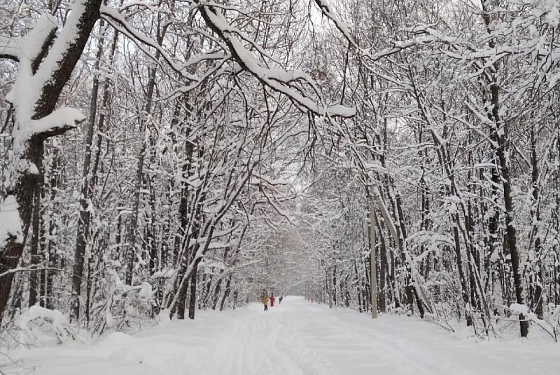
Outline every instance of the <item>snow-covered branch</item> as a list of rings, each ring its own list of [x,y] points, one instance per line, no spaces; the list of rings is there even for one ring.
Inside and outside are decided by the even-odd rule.
[[[319,89],[311,77],[301,70],[286,70],[282,68],[270,68],[265,66],[257,59],[255,55],[244,46],[239,36],[241,32],[231,25],[218,8],[202,4],[199,0],[195,0],[206,23],[227,45],[234,59],[242,68],[250,73],[268,87],[287,96],[301,107],[318,115],[325,116],[332,116],[351,117],[355,115],[355,109],[340,105],[329,106],[325,104]],[[312,93],[304,94],[306,86],[312,89]],[[315,95],[317,100],[310,99],[309,95]]]
[[[31,64],[36,57],[40,54],[46,42],[50,40],[57,28],[57,24],[55,19],[50,15],[45,13],[40,16],[32,30],[24,36],[18,38],[14,38],[10,36],[0,36],[0,58],[7,58],[21,63]]]
[[[128,21],[115,9],[102,5],[100,10],[102,18],[110,24],[116,29],[128,37],[144,52],[155,61],[159,63],[155,57],[141,45],[143,44],[156,50],[159,54],[171,68],[185,79],[192,82],[197,82],[198,78],[185,72],[185,66],[178,63],[164,50],[160,44],[148,36],[132,27]]]
[[[359,46],[355,38],[352,34],[348,24],[340,20],[328,2],[328,0],[315,0],[315,2],[320,9],[322,14],[333,22],[336,27],[350,44],[361,56],[366,57],[372,61],[376,61],[388,56],[398,53],[405,49],[424,43],[434,41],[433,37],[423,34],[429,34],[428,31],[430,28],[428,25],[415,27],[411,32],[420,36],[408,40],[400,41],[393,41],[392,46],[373,53],[371,52],[371,48],[363,48]]]

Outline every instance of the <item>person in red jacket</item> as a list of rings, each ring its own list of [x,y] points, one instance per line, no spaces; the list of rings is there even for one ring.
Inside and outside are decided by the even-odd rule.
[[[273,294],[274,293],[271,293],[270,302],[270,306],[272,307],[274,306],[275,298]]]

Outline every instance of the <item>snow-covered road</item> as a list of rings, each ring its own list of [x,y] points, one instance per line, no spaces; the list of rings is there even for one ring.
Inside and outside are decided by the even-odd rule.
[[[311,374],[324,375],[382,375],[389,374],[440,375],[471,374],[506,375],[521,374],[560,375],[560,346],[544,340],[518,340],[507,342],[496,340],[478,343],[470,339],[458,340],[444,330],[413,318],[386,315],[374,322],[365,314],[346,309],[331,309],[327,306],[309,303],[298,297],[289,297],[265,314],[260,304],[253,304],[246,308],[224,312],[200,312],[195,321],[167,322],[134,336],[117,333],[112,334],[96,345],[19,350],[10,354],[12,358],[22,360],[19,367],[10,367],[10,371],[58,375],[121,374],[272,375],[278,374],[289,375]]]

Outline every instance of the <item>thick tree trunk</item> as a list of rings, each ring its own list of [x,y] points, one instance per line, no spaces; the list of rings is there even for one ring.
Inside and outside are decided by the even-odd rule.
[[[61,47],[58,53],[62,50],[62,54],[52,67],[47,67],[50,79],[44,81],[39,98],[35,104],[33,110],[32,119],[41,119],[53,112],[59,97],[84,49],[95,23],[99,17],[99,11],[102,0],[77,0],[76,5],[67,20],[62,32],[66,34],[71,33],[75,37],[72,43],[68,43],[69,39],[60,38],[53,43]],[[17,203],[22,232],[20,237],[10,236],[4,246],[0,250],[0,273],[14,269],[19,262],[31,222],[31,212],[33,204],[33,194],[40,182],[40,177],[31,171],[19,171],[12,182],[8,197],[14,197]],[[43,152],[43,141],[49,137],[59,135],[73,128],[76,124],[61,124],[60,128],[54,128],[46,132],[37,134],[27,141],[24,141],[24,148],[16,158],[33,163],[37,166],[41,164]],[[0,320],[4,313],[10,292],[13,274],[8,274],[0,279]],[[43,58],[48,58],[49,48],[54,38],[54,32],[46,37],[39,55],[31,58],[34,73],[39,69]],[[29,124],[20,124],[16,123],[16,127],[26,126]]]

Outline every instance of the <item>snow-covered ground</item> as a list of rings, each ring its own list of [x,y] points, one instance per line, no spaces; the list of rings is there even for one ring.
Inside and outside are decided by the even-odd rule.
[[[374,375],[397,374],[432,375],[489,374],[560,375],[560,346],[549,340],[539,339],[480,342],[452,337],[450,333],[425,322],[401,316],[383,316],[373,322],[368,315],[345,309],[331,309],[327,306],[309,303],[299,297],[286,297],[282,304],[263,313],[261,304],[253,304],[246,308],[223,312],[207,311],[199,312],[195,321],[175,321],[162,323],[158,326],[133,336],[115,332],[93,346],[60,346],[47,348],[19,349],[11,352],[10,357],[18,362],[18,366],[6,367],[5,358],[0,359],[0,371],[37,374],[76,375],[105,374],[130,374],[263,375],[281,374],[286,375],[314,374],[321,375]]]

